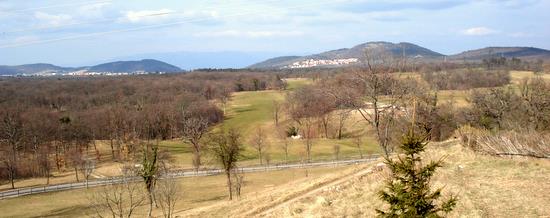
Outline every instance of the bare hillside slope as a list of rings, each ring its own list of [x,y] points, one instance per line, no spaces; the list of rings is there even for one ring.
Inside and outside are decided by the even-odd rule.
[[[550,160],[523,158],[500,158],[477,154],[463,147],[454,140],[446,143],[429,145],[429,150],[425,155],[427,159],[437,159],[446,155],[444,167],[439,170],[434,179],[433,184],[435,188],[445,186],[444,195],[453,194],[458,195],[459,201],[457,206],[450,216],[455,217],[543,217],[550,216],[550,210],[546,203],[550,201]],[[245,196],[240,200],[232,202],[224,202],[206,207],[183,212],[179,215],[187,216],[242,217],[291,217],[371,217],[375,215],[375,209],[385,206],[378,198],[377,193],[383,186],[383,182],[388,174],[387,169],[380,171],[376,170],[375,164],[366,164],[341,172],[332,174],[313,180],[304,179],[279,187],[275,187],[263,192],[253,193]]]

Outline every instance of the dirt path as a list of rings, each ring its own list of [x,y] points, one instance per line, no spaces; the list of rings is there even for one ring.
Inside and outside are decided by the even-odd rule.
[[[369,167],[367,168],[363,168],[358,171],[343,177],[341,177],[329,180],[308,188],[302,191],[294,193],[288,196],[281,200],[275,201],[269,204],[254,210],[249,213],[244,215],[243,217],[264,217],[268,215],[274,211],[278,209],[286,207],[291,204],[301,199],[311,196],[315,195],[321,192],[326,188],[336,186],[344,183],[356,177],[360,177],[364,175],[369,174],[373,172],[373,167]]]

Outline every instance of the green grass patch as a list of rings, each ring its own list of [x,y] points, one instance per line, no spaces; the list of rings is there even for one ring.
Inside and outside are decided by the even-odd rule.
[[[277,137],[276,129],[273,118],[273,101],[283,102],[285,98],[286,93],[292,90],[313,83],[310,79],[298,79],[288,79],[289,90],[283,91],[276,91],[270,90],[266,91],[244,92],[235,93],[227,105],[226,117],[223,123],[215,127],[212,131],[217,131],[221,128],[226,130],[232,128],[238,130],[242,136],[242,141],[245,147],[242,158],[239,166],[255,165],[259,164],[259,158],[257,152],[251,145],[251,140],[257,128],[262,128],[266,134],[267,142],[268,146],[265,152],[270,158],[272,163],[281,163],[285,162],[285,154],[283,148],[283,141]],[[312,160],[314,161],[335,159],[334,148],[336,144],[340,145],[340,158],[352,158],[359,157],[359,149],[353,145],[353,141],[349,138],[345,138],[341,140],[334,139],[318,138],[313,141],[312,152]],[[164,141],[160,144],[160,148],[172,154],[174,163],[178,166],[188,168],[192,167],[192,153],[189,145],[184,144],[182,140],[172,140],[170,141]],[[298,162],[303,161],[306,154],[304,140],[296,140],[288,139],[289,143],[289,162]],[[362,149],[364,154],[380,153],[380,149],[374,139],[370,137],[364,137]],[[206,153],[202,159],[205,164],[214,164]],[[292,122],[283,117],[280,125],[284,126]],[[358,130],[356,126],[348,128],[348,132]],[[358,129],[365,128],[361,125]],[[351,124],[354,121],[347,121]]]
[[[91,188],[32,195],[3,200],[0,206],[0,217],[81,217],[94,216],[95,214],[93,210],[90,206],[89,200],[92,193],[98,190],[98,188]],[[176,180],[181,186],[182,191],[181,196],[181,200],[177,202],[176,207],[179,212],[193,208],[209,205],[218,202],[227,201],[228,197],[226,187],[226,180],[224,175],[218,175],[216,176],[185,178],[181,178]],[[305,169],[291,169],[287,170],[252,173],[247,173],[244,178],[245,184],[242,190],[244,194],[254,193],[263,190],[267,187],[276,187],[305,177]],[[350,167],[348,166],[335,167],[313,168],[308,170],[309,178],[313,179],[325,174],[338,172]],[[134,217],[146,217],[148,206],[141,206],[135,213]],[[162,217],[161,210],[156,208],[153,212],[154,217]]]

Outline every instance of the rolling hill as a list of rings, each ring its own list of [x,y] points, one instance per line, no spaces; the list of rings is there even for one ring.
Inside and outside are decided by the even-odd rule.
[[[243,68],[250,65],[267,59],[272,57],[284,55],[286,53],[274,52],[268,52],[226,51],[208,52],[192,51],[177,51],[173,52],[163,52],[139,54],[122,57],[117,57],[113,59],[102,61],[107,62],[125,60],[130,60],[153,59],[172,64],[185,70],[192,70],[204,68],[213,68],[220,69],[231,68],[236,69]]]
[[[120,61],[107,63],[94,66],[90,67],[87,71],[98,72],[134,72],[138,71],[153,72],[177,72],[182,70],[180,68],[157,60],[149,59],[145,59],[140,61]]]
[[[293,66],[301,68],[311,66],[316,64],[306,63],[310,60],[331,60],[357,59],[357,63],[364,59],[365,53],[365,49],[373,49],[373,51],[383,51],[394,57],[403,57],[412,58],[420,62],[424,61],[428,62],[439,61],[443,61],[445,57],[450,61],[480,61],[486,58],[493,57],[503,57],[510,58],[514,57],[526,60],[535,60],[537,59],[550,60],[550,51],[544,49],[529,47],[490,47],[474,50],[467,51],[452,55],[445,55],[414,44],[405,42],[395,43],[379,41],[380,42],[369,42],[357,45],[353,47],[334,50],[306,56],[287,56],[272,58],[249,66],[249,68],[292,68]],[[320,63],[316,67],[345,65],[343,64],[326,64]],[[374,54],[375,57],[380,54]]]
[[[120,61],[101,64],[89,67],[62,67],[50,64],[38,63],[40,64],[31,64],[12,66],[0,66],[0,75],[14,76],[17,75],[39,75],[49,73],[64,74],[76,71],[101,72],[111,72],[115,73],[124,72],[135,72],[139,71],[150,72],[169,72],[169,73],[182,71],[180,68],[160,61],[148,59],[137,61]]]
[[[400,57],[404,55],[407,57],[435,58],[444,56],[444,55],[430,50],[426,48],[410,43],[403,42],[395,44],[388,42],[384,42],[371,42],[360,44],[348,49],[347,48],[341,49],[325,52],[315,55],[307,56],[313,58],[326,59],[349,58],[360,58],[364,56],[365,49],[379,49],[384,51],[395,57]]]
[[[446,55],[444,55],[414,44],[405,42],[395,43],[379,41],[380,42],[369,42],[357,45],[353,47],[334,50],[306,56],[291,56],[277,57],[249,66],[249,68],[282,68],[293,63],[311,59],[316,60],[324,60],[345,59],[356,58],[360,60],[364,57],[364,50],[368,48],[372,48],[378,51],[385,51],[390,55],[396,57],[401,57],[404,55],[410,58],[416,58],[426,60],[433,60],[440,59]]]
[[[73,70],[73,68],[67,68],[54,65],[50,64],[40,63],[36,63],[38,64],[30,64],[14,66],[0,66],[0,75],[12,75],[33,74],[38,74],[48,72],[67,72]]]
[[[466,51],[461,53],[449,56],[450,60],[464,60],[477,61],[488,58],[497,56],[498,57],[514,58],[519,58],[528,60],[541,59],[550,59],[550,51],[543,49],[531,47],[488,47],[480,49]]]

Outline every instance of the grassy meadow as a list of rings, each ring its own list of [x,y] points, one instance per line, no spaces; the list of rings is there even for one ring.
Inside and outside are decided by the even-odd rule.
[[[89,190],[85,189],[81,189],[25,196],[11,199],[0,200],[0,217],[74,217],[93,216],[94,212],[90,206],[90,200],[93,192],[97,191],[100,188],[90,188]],[[220,202],[226,202],[228,197],[226,187],[226,180],[224,175],[188,178],[177,179],[176,181],[181,187],[181,200],[176,204],[177,212],[181,213],[192,208],[202,207]],[[243,195],[261,195],[292,181],[306,181],[310,179],[315,179],[323,175],[337,172],[348,168],[351,166],[335,166],[329,167],[307,169],[307,178],[305,169],[295,169],[280,171],[276,171],[252,173],[247,173],[244,178]],[[141,217],[146,216],[147,206],[142,206],[136,213],[136,217]],[[154,211],[155,216],[162,216],[161,211],[158,209]]]

